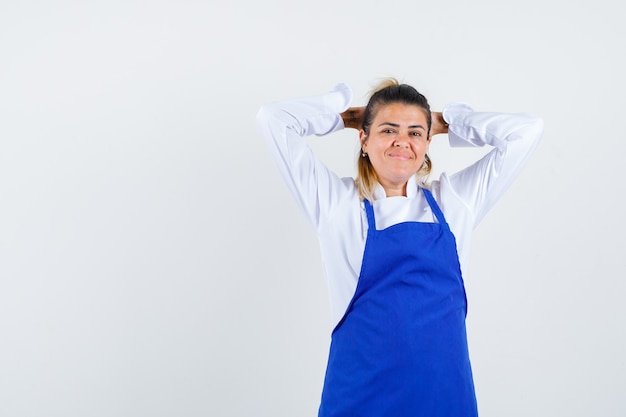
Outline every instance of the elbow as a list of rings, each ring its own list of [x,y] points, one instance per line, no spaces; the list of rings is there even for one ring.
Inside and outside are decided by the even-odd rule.
[[[542,118],[538,116],[530,114],[529,116],[530,120],[530,124],[533,128],[535,130],[541,133],[543,132],[544,124],[544,122]]]
[[[277,130],[277,120],[278,116],[276,112],[272,107],[272,105],[262,105],[259,109],[256,115],[256,129],[260,137],[264,142],[268,143],[272,143],[278,135]]]
[[[290,125],[294,124],[294,117],[279,103],[269,103],[261,106],[257,112],[256,117],[256,121],[257,127],[261,127],[279,124],[282,125]]]
[[[533,141],[537,143],[541,138],[543,134],[544,128],[544,122],[542,118],[532,115],[532,121],[528,128],[528,135],[533,138]]]
[[[527,141],[536,145],[542,137],[544,129],[544,123],[543,119],[537,116],[530,114],[525,114],[526,119],[525,122],[516,133],[516,136],[523,138]]]
[[[277,110],[272,104],[266,104],[261,106],[257,112],[256,117],[256,127],[258,132],[264,137],[272,130],[272,126],[274,126],[279,118]]]
[[[256,124],[259,131],[262,127],[267,125],[271,119],[272,118],[272,114],[271,110],[268,105],[265,105],[261,106],[256,115]]]

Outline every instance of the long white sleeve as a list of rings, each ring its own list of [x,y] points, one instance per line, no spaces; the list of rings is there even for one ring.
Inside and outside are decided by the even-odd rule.
[[[481,146],[488,145],[496,147],[477,162],[450,177],[450,185],[464,202],[470,207],[474,217],[475,227],[516,178],[538,143],[543,130],[543,123],[540,118],[526,113],[510,113],[476,112],[464,104],[453,104],[445,107],[443,113],[444,118],[449,124],[449,138],[451,146]]]
[[[343,189],[342,181],[322,163],[315,156],[303,137],[315,134],[320,136],[345,128],[340,113],[348,108],[352,100],[352,91],[346,84],[337,84],[330,93],[314,97],[277,102],[263,106],[257,114],[257,128],[268,144],[274,160],[289,189],[310,222],[317,228],[322,220],[337,202]]]

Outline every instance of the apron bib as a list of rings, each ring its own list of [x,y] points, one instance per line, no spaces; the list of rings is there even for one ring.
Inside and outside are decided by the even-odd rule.
[[[477,416],[477,408],[467,343],[465,323],[467,304],[454,237],[430,191],[423,189],[424,194],[439,223],[406,222],[394,225],[382,230],[376,230],[373,206],[368,201],[364,201],[368,222],[368,230],[361,271],[355,293],[343,317],[333,331],[329,357],[319,413],[319,417],[357,417],[362,416],[383,417],[456,417]]]

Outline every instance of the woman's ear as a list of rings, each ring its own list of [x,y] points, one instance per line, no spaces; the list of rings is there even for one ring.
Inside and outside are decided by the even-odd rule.
[[[362,151],[365,152],[366,152],[367,140],[367,136],[364,131],[364,130],[361,129],[359,132],[359,137],[361,145]]]

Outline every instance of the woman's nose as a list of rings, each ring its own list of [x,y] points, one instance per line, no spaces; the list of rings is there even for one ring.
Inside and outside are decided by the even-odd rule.
[[[397,147],[408,147],[409,141],[407,136],[405,135],[399,135],[394,142],[394,146]]]

